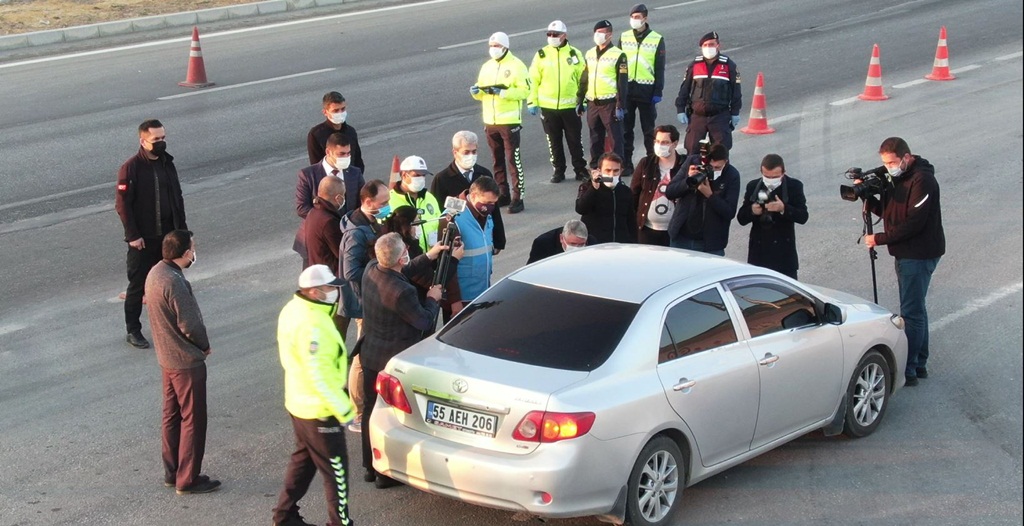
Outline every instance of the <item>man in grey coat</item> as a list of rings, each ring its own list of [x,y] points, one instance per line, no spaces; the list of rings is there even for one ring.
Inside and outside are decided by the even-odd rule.
[[[165,486],[175,486],[178,494],[207,493],[219,488],[220,482],[200,474],[205,450],[207,423],[206,357],[212,352],[203,318],[189,282],[185,279],[182,269],[193,266],[196,260],[195,243],[189,230],[173,230],[164,237],[162,244],[162,260],[151,269],[145,283],[148,315],[157,359],[162,371],[163,410],[162,423],[162,458],[165,470],[164,480]]]

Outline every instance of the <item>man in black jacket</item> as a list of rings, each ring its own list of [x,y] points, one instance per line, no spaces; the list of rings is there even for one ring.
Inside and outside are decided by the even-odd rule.
[[[492,177],[492,173],[486,168],[477,164],[478,154],[478,136],[473,132],[464,130],[455,133],[452,139],[452,151],[454,158],[453,162],[443,170],[434,175],[430,188],[430,192],[443,207],[446,197],[458,197],[469,188],[471,183],[481,177]],[[497,255],[506,247],[506,237],[501,214],[499,208],[495,208],[491,215],[493,222],[493,255]]]
[[[908,357],[905,371],[906,385],[916,385],[919,378],[927,378],[927,361],[929,357],[926,297],[932,274],[945,250],[945,238],[941,220],[940,193],[933,166],[922,157],[912,154],[905,140],[898,137],[889,137],[880,145],[879,154],[892,182],[879,196],[871,196],[867,203],[872,213],[882,217],[885,231],[865,236],[865,245],[870,248],[886,245],[890,254],[894,257],[900,296],[900,313],[905,321],[908,344]]]
[[[140,318],[146,278],[151,268],[162,259],[162,242],[164,235],[173,230],[188,230],[180,182],[171,155],[166,152],[166,135],[164,127],[159,120],[151,119],[141,123],[138,129],[140,147],[138,153],[123,164],[118,172],[115,199],[115,207],[124,228],[124,240],[129,244],[126,261],[129,284],[125,294],[124,310],[128,344],[136,348],[148,348],[150,344],[142,334]]]
[[[720,144],[710,146],[708,157],[711,174],[702,174],[700,154],[691,155],[683,164],[666,189],[665,198],[676,200],[675,208],[669,224],[670,246],[723,256],[727,245],[730,225],[735,216],[739,197],[740,173],[728,162],[729,150]],[[698,185],[699,174],[707,176]]]
[[[576,250],[595,244],[596,240],[588,234],[587,226],[580,220],[570,220],[562,227],[553,229],[542,234],[534,239],[528,259],[528,264],[559,254]]]
[[[634,243],[636,239],[636,218],[631,190],[621,182],[621,174],[622,158],[612,152],[607,152],[598,159],[598,168],[590,181],[581,183],[575,207],[577,213],[581,214],[581,221],[586,225],[591,236],[599,243],[613,242],[624,243]]]
[[[338,92],[332,91],[325,94],[323,98],[322,112],[326,120],[311,128],[307,135],[307,150],[310,166],[319,163],[325,157],[328,138],[335,133],[341,133],[346,136],[351,146],[351,165],[358,168],[362,172],[366,171],[359,144],[357,131],[347,121],[348,116],[346,99]]]
[[[786,174],[783,158],[776,154],[768,154],[763,158],[760,168],[762,177],[747,184],[743,202],[736,215],[739,225],[752,224],[748,248],[748,263],[771,269],[796,279],[799,266],[795,238],[795,224],[805,224],[809,217],[802,183]]]

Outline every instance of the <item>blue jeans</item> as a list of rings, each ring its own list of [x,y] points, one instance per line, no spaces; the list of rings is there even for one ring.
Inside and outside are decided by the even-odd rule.
[[[695,240],[682,237],[677,237],[670,240],[670,247],[675,248],[679,248],[721,256],[724,256],[724,250],[711,251],[705,250],[705,242],[702,240]]]
[[[909,377],[916,377],[917,368],[926,366],[929,355],[928,340],[928,319],[926,307],[926,296],[932,274],[941,258],[925,259],[896,258],[895,264],[900,296],[900,312],[905,322],[905,331],[908,342],[908,354],[905,375]]]

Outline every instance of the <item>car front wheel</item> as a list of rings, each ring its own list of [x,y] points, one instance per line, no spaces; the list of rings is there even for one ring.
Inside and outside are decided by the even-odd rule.
[[[877,351],[872,351],[865,355],[855,370],[848,387],[844,433],[853,438],[860,438],[872,434],[880,423],[888,406],[889,383],[892,379],[888,364]]]
[[[655,438],[644,447],[636,461],[629,478],[626,523],[635,526],[656,526],[670,524],[673,517],[679,509],[685,477],[685,460],[677,444],[668,437],[660,436]]]

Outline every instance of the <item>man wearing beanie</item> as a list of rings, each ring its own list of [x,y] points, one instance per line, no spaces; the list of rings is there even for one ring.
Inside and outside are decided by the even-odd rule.
[[[656,106],[662,99],[664,83],[665,61],[665,46],[662,35],[652,30],[648,24],[648,9],[644,3],[634,5],[630,12],[629,20],[631,31],[622,32],[619,41],[619,46],[626,55],[628,63],[629,96],[626,102],[624,123],[624,159],[623,176],[629,176],[633,171],[634,129],[638,112],[646,157],[654,157],[653,145],[655,122],[657,117]]]
[[[624,117],[625,102],[628,95],[628,65],[626,56],[621,49],[612,44],[613,25],[607,20],[601,20],[594,25],[594,41],[596,45],[586,52],[586,67],[583,73],[577,95],[577,112],[580,116],[586,110],[588,127],[590,131],[591,153],[590,170],[597,169],[597,161],[606,151],[612,151],[621,158],[624,152],[622,121]],[[606,137],[611,137],[612,146],[610,150],[605,148]]]
[[[499,184],[501,193],[498,206],[509,205],[508,212],[513,214],[525,210],[522,198],[525,182],[520,153],[521,111],[522,103],[530,94],[529,72],[525,64],[509,51],[509,36],[503,32],[495,32],[488,40],[490,59],[481,67],[476,84],[470,87],[471,96],[482,103],[485,132],[494,159],[493,170],[494,178]],[[510,187],[508,173],[505,168],[507,158],[514,184]]]
[[[717,32],[709,32],[700,39],[701,53],[688,65],[675,103],[679,121],[686,126],[685,146],[689,154],[696,153],[699,141],[709,133],[712,143],[724,145],[729,150],[732,145],[731,131],[740,123],[739,114],[742,106],[741,79],[735,62],[720,53],[720,42]]]

